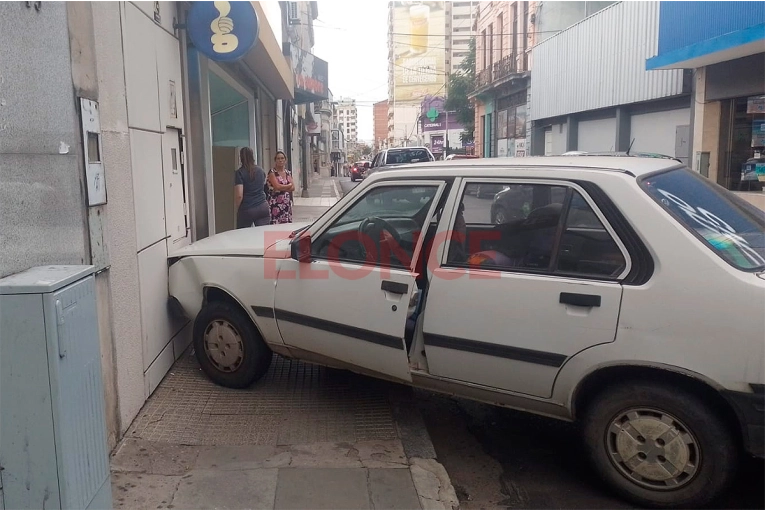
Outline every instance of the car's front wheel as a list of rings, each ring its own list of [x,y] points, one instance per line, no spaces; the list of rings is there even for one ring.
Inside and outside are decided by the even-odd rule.
[[[584,438],[595,467],[601,476],[624,497],[640,505],[662,508],[673,507],[701,507],[711,502],[727,488],[734,478],[739,458],[738,446],[729,428],[716,412],[696,394],[675,387],[671,388],[657,383],[626,383],[602,392],[587,406],[582,424]]]
[[[193,340],[196,356],[203,371],[214,383],[231,388],[246,388],[262,377],[269,368],[273,355],[260,336],[255,326],[248,316],[238,307],[232,304],[223,302],[211,302],[204,306],[195,320],[193,331]]]

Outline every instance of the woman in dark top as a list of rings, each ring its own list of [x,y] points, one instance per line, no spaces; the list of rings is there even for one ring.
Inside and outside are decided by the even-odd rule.
[[[241,167],[235,172],[235,186],[234,199],[237,212],[237,228],[245,228],[253,225],[258,226],[270,224],[270,213],[264,189],[266,178],[264,170],[255,164],[252,148],[245,147],[240,150]]]

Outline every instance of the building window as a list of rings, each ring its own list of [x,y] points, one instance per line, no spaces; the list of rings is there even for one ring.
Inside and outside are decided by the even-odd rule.
[[[453,19],[470,19],[472,15],[468,14],[459,14],[453,16]]]
[[[505,31],[504,20],[503,14],[501,13],[497,16],[498,34],[498,41],[499,59],[501,59],[503,55],[503,43]]]
[[[483,59],[482,57],[483,69],[484,69],[488,68],[487,49],[487,31],[483,29],[482,34],[482,49]]]
[[[514,57],[518,54],[517,41],[517,32],[518,14],[518,10],[517,3],[513,3],[511,10],[511,17],[510,24],[511,24],[509,32],[511,36],[511,43],[510,47],[512,50],[512,56]]]

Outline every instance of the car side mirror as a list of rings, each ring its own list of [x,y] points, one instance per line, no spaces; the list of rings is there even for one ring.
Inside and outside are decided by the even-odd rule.
[[[311,248],[311,241],[310,234],[306,233],[301,236],[291,244],[291,257],[301,263],[310,262],[312,257]]]

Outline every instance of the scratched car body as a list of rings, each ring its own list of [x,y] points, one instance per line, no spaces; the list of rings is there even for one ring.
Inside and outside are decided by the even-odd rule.
[[[765,221],[762,211],[668,158],[574,156],[419,163],[402,170],[374,173],[313,224],[253,228],[221,233],[177,251],[169,262],[171,300],[194,322],[194,346],[203,371],[219,385],[249,387],[267,371],[273,353],[578,423],[593,466],[616,492],[636,503],[661,507],[706,505],[730,485],[742,454],[763,455],[764,323],[761,310],[765,309]],[[491,201],[474,197],[476,186],[502,186],[510,213],[501,221],[491,214]]]

